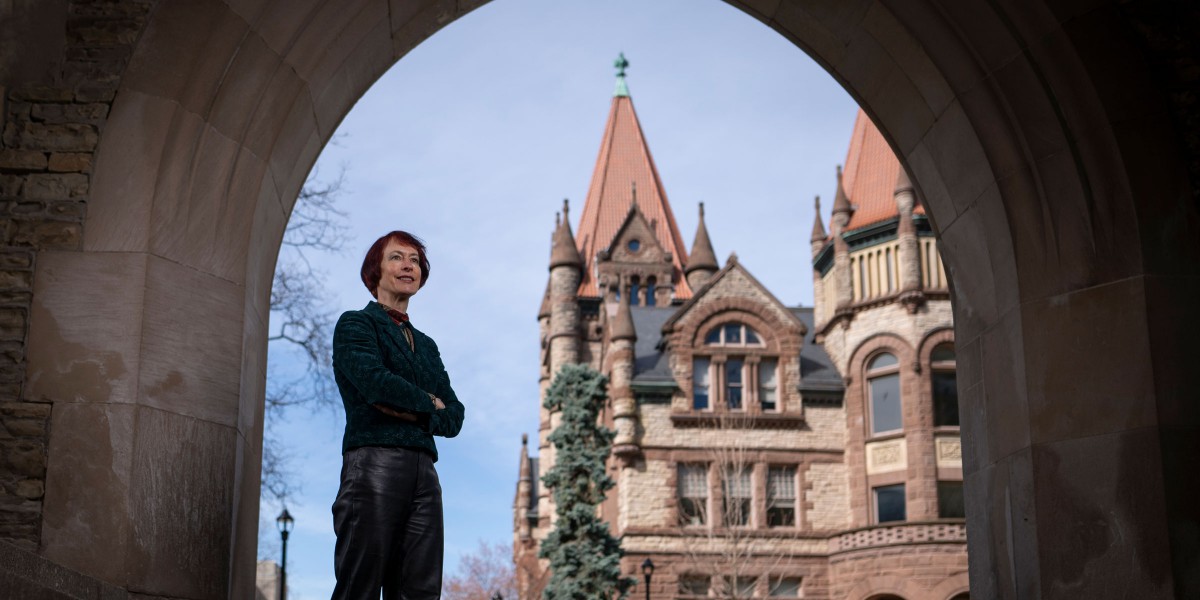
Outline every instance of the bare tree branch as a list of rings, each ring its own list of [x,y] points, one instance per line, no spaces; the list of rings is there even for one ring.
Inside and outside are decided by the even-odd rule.
[[[515,569],[512,560],[511,549],[501,543],[490,543],[480,540],[475,552],[462,557],[456,573],[445,580],[442,595],[443,600],[491,600],[497,592],[505,599],[513,600],[517,598]]]
[[[680,577],[680,598],[739,600],[762,597],[781,582],[778,577],[779,566],[794,556],[786,542],[798,534],[794,527],[764,529],[758,525],[766,524],[767,515],[758,515],[763,523],[755,523],[753,484],[755,465],[761,463],[758,450],[745,432],[753,428],[753,416],[736,412],[723,412],[702,427],[719,435],[726,442],[707,448],[705,462],[696,464],[705,468],[708,490],[703,502],[689,502],[680,515],[679,533],[690,541],[684,545],[688,572]]]
[[[337,390],[333,379],[331,342],[335,313],[327,308],[331,304],[324,288],[324,274],[313,267],[309,253],[340,253],[350,239],[345,212],[337,205],[345,188],[344,168],[332,181],[319,182],[315,172],[305,184],[299,194],[284,234],[270,297],[271,329],[268,335],[269,354],[276,358],[283,352],[287,368],[269,365],[265,398],[267,426],[264,431],[262,479],[262,495],[283,504],[298,488],[283,445],[270,425],[282,417],[287,409],[298,406],[332,410],[339,406]]]

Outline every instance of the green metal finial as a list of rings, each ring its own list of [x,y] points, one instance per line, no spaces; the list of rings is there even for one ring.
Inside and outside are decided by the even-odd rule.
[[[629,92],[625,80],[625,71],[629,64],[628,60],[624,56],[622,51],[618,58],[614,63],[614,66],[617,70],[617,82],[614,96],[621,97],[629,97]]]
[[[629,65],[629,63],[621,51],[618,58],[614,63],[614,67],[618,69],[617,77],[625,77],[625,70]]]

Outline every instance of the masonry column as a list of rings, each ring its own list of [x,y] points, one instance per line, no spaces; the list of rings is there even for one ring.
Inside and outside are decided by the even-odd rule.
[[[631,386],[634,370],[634,347],[637,338],[632,316],[629,294],[627,289],[621,296],[620,304],[612,325],[610,353],[611,377],[610,395],[613,399],[615,435],[613,443],[613,454],[623,459],[632,458],[640,452],[636,433],[637,425],[637,405]]]
[[[910,313],[914,313],[924,302],[920,273],[920,257],[915,226],[913,222],[913,213],[915,196],[913,187],[905,169],[901,165],[894,190],[894,197],[899,214],[898,231],[898,250],[900,299]]]
[[[853,294],[852,277],[848,245],[843,236],[853,210],[844,191],[841,166],[837,166],[837,187],[831,222],[832,235],[835,247],[834,271],[835,269],[836,300],[833,314],[848,310],[853,301]]]

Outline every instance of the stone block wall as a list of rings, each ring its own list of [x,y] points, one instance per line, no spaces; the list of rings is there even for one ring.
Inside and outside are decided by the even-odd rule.
[[[840,463],[812,463],[804,476],[805,486],[803,507],[806,512],[806,520],[814,530],[839,530],[850,524],[850,496],[846,464]]]
[[[81,250],[95,152],[130,53],[154,4],[154,0],[79,0],[67,3],[60,21],[39,23],[38,27],[66,29],[65,48],[46,48],[44,53],[53,64],[38,81],[20,77],[20,65],[0,65],[6,86],[0,85],[0,114],[3,120],[0,130],[0,539],[30,550],[38,546],[51,407],[50,398],[30,398],[25,387],[27,338],[32,305],[34,272],[41,252]]]

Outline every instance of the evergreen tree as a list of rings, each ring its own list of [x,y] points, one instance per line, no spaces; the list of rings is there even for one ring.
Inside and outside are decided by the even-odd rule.
[[[608,526],[597,517],[597,508],[614,485],[605,468],[614,432],[598,424],[598,416],[607,395],[607,378],[589,367],[582,365],[566,365],[560,370],[548,391],[544,404],[546,408],[563,413],[561,423],[549,437],[556,450],[554,466],[541,480],[553,494],[557,516],[555,527],[540,547],[539,557],[550,559],[551,577],[543,592],[544,600],[589,600],[623,598],[634,580],[621,577],[619,561],[623,554],[618,540],[610,534]]]

